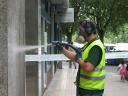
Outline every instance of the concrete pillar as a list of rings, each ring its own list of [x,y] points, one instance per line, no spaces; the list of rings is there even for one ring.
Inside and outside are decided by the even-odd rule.
[[[8,91],[8,85],[7,87],[8,83],[8,40],[7,35],[8,37],[7,26],[7,0],[0,0],[0,96],[7,96],[8,94],[7,89]]]
[[[25,6],[25,0],[6,0],[4,1],[8,1],[8,20],[8,25],[7,27],[8,31],[7,35],[8,34],[8,52],[8,70],[8,96],[25,96],[25,70],[24,51],[26,50],[22,50],[25,46],[24,47],[25,37]]]
[[[22,49],[24,45],[24,32],[25,26],[24,28],[25,20],[25,14],[24,10],[25,6],[24,0],[0,0],[0,96],[25,96],[25,72],[24,51],[20,49]]]

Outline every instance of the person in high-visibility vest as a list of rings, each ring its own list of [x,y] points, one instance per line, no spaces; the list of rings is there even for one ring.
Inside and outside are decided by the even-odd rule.
[[[64,55],[68,57],[69,59],[74,60],[79,64],[79,68],[77,76],[77,96],[103,96],[105,80],[105,73],[106,75],[105,68],[105,52],[103,44],[98,37],[96,31],[96,27],[94,23],[90,21],[82,21],[80,24],[80,30],[79,35],[80,35],[85,39],[83,39],[85,44],[83,48],[82,49],[81,54],[75,53],[72,52],[63,47],[58,45],[59,48],[63,50]]]

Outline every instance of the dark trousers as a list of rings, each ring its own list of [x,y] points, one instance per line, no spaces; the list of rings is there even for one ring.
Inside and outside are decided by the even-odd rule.
[[[91,92],[92,91],[88,92],[86,90],[79,88],[77,88],[76,91],[76,96],[103,96],[103,90],[99,91],[100,90],[97,91],[95,90]]]

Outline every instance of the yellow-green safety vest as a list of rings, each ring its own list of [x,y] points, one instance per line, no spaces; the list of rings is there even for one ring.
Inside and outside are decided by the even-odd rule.
[[[89,52],[90,51],[92,47],[96,45],[100,47],[102,51],[102,55],[100,63],[96,66],[94,71],[90,72],[88,72],[84,71],[81,67],[80,70],[80,82],[79,87],[84,89],[91,90],[100,90],[104,89],[105,77],[106,72],[105,71],[105,54],[104,47],[101,41],[99,39],[94,41],[88,46],[86,46],[88,47],[84,49],[82,53],[82,60],[86,60],[88,56]]]

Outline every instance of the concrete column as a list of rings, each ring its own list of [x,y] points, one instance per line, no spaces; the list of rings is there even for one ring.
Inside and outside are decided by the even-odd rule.
[[[8,85],[7,87],[8,83],[8,43],[7,45],[8,41],[8,37],[7,39],[8,34],[7,29],[7,0],[0,0],[0,96],[7,96],[8,94]]]
[[[25,66],[24,57],[24,52],[22,49],[24,45],[24,31],[25,27],[24,26],[25,22],[24,18],[25,19],[24,11],[25,5],[24,0],[0,0],[0,96],[25,96],[25,69],[24,64]]]
[[[8,25],[7,27],[8,31],[7,35],[8,43],[7,42],[8,46],[7,48],[8,50],[8,55],[5,57],[8,57],[8,75],[8,96],[25,96],[25,69],[24,52],[23,48],[25,47],[24,44],[25,38],[24,34],[25,30],[25,0],[5,0],[3,1],[8,1],[8,15]]]

